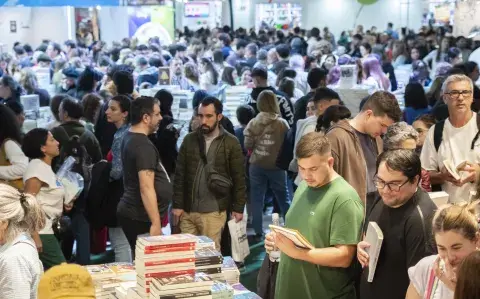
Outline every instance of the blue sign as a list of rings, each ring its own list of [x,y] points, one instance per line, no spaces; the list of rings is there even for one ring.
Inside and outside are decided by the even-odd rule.
[[[86,7],[90,7],[99,5],[100,6],[119,6],[121,0],[0,0],[0,7],[5,6],[15,6],[36,7],[63,6]]]

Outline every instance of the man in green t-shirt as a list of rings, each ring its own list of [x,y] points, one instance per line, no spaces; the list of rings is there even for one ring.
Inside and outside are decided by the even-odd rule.
[[[286,216],[286,227],[298,230],[315,248],[310,250],[297,248],[293,242],[280,234],[270,233],[266,236],[265,246],[268,251],[272,250],[275,245],[282,253],[278,270],[276,284],[275,299],[290,299],[294,298],[309,299],[331,299],[335,298],[352,299],[356,298],[353,276],[352,262],[356,252],[356,245],[360,240],[360,235],[364,212],[364,206],[357,193],[348,183],[333,170],[333,160],[329,141],[319,133],[312,132],[302,137],[297,146],[296,153],[298,161],[299,171],[303,179],[295,194],[293,202]]]

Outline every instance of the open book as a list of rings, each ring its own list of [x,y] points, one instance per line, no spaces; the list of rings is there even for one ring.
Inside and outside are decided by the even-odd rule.
[[[382,231],[376,222],[369,222],[366,235],[365,241],[371,245],[366,250],[369,256],[369,265],[367,270],[368,272],[368,276],[367,281],[372,282],[373,280],[377,264],[383,241],[384,237]]]
[[[298,247],[306,249],[314,249],[314,247],[300,232],[296,230],[274,225],[269,225],[270,228],[273,232],[281,234],[286,237],[288,238]]]
[[[448,159],[443,161],[445,167],[452,176],[457,180],[458,180],[462,179],[462,175],[459,170],[465,167],[467,163],[466,161],[462,161],[462,162],[455,166],[452,160],[448,160]]]

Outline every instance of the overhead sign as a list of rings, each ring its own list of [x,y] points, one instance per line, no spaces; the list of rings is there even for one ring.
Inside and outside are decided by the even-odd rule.
[[[124,5],[131,6],[139,6],[156,5],[163,5],[165,4],[165,0],[126,0],[126,4]]]

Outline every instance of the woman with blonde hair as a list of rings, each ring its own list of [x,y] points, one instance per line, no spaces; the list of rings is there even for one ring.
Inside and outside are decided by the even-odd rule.
[[[287,179],[286,172],[280,169],[276,165],[276,159],[283,143],[284,137],[286,132],[289,128],[288,122],[280,117],[280,110],[276,95],[271,90],[265,90],[260,93],[257,100],[257,106],[259,113],[254,119],[249,122],[244,131],[244,141],[245,149],[251,153],[249,158],[250,166],[250,195],[252,207],[253,225],[257,239],[263,235],[263,211],[264,199],[267,189],[267,185],[271,188],[279,205],[281,214],[285,216],[289,207],[290,198],[287,186]]]
[[[477,212],[479,207],[479,200],[468,204],[465,203],[445,206],[440,208],[436,213],[433,219],[433,224],[432,231],[434,235],[438,251],[438,255],[429,256],[422,259],[413,267],[408,270],[410,281],[410,285],[407,291],[406,299],[453,299],[454,291],[456,287],[458,271],[463,260],[470,254],[476,251],[480,244]]]
[[[0,281],[0,293],[2,298],[29,299],[36,299],[38,284],[43,271],[43,267],[38,255],[35,243],[31,238],[31,234],[42,229],[45,225],[45,216],[35,197],[29,194],[25,194],[12,187],[5,184],[0,184],[0,271],[2,278]]]

